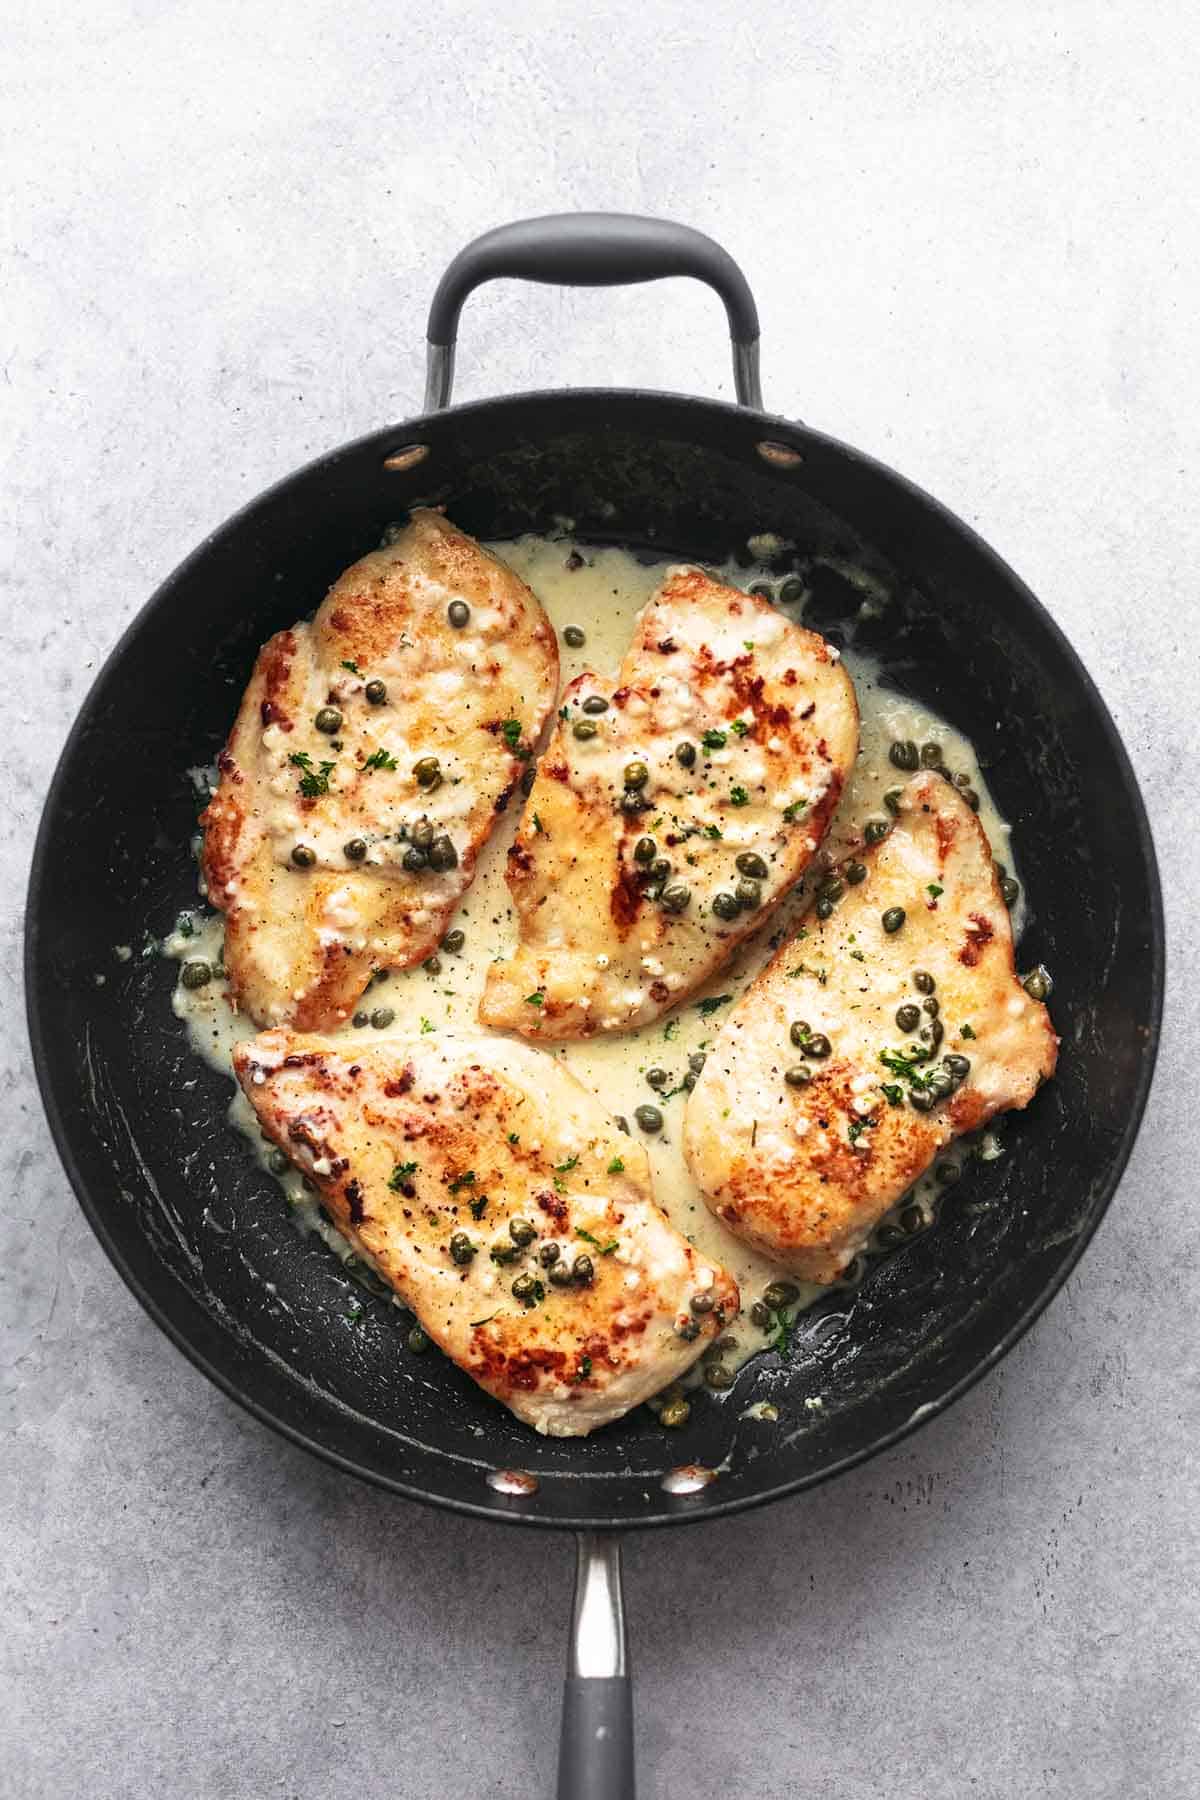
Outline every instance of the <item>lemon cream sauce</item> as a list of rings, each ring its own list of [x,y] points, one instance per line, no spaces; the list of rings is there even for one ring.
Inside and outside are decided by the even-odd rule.
[[[752,1321],[750,1308],[781,1275],[777,1267],[742,1244],[711,1215],[683,1162],[682,1127],[688,1083],[734,1002],[797,922],[827,867],[850,853],[868,819],[888,819],[885,796],[908,778],[888,758],[894,740],[939,744],[943,763],[979,796],[979,816],[996,858],[1014,874],[1009,828],[992,802],[970,741],[937,715],[884,685],[877,661],[853,650],[853,630],[842,658],[858,692],[862,747],[830,832],[807,878],[716,978],[667,1016],[630,1031],[575,1043],[545,1046],[643,1142],[650,1157],[657,1201],[703,1256],[722,1264],[739,1283],[743,1308],[721,1360],[729,1370],[770,1343],[780,1327],[778,1307],[764,1330]],[[512,953],[517,935],[503,873],[519,810],[512,806],[479,857],[476,877],[449,924],[463,939],[460,951],[441,950],[427,965],[378,977],[361,1000],[356,1020],[330,1036],[372,1042],[422,1033],[478,1031],[476,1013],[488,966]],[[637,615],[671,563],[644,564],[622,549],[574,547],[569,540],[528,537],[489,546],[525,579],[540,600],[559,636],[562,684],[588,671],[612,678],[630,642]],[[184,915],[163,948],[183,963],[207,961],[215,976],[199,987],[177,983],[173,1003],[198,1054],[227,1074],[234,1043],[254,1035],[255,1026],[232,1010],[221,974],[222,919],[197,913]],[[248,1103],[236,1087],[229,1118],[255,1144],[264,1166],[276,1173],[297,1223],[320,1234],[353,1270],[362,1259],[325,1218],[296,1170],[276,1170]],[[883,1247],[931,1222],[939,1189],[961,1167],[961,1149],[946,1156],[878,1228],[873,1245]],[[761,568],[720,570],[731,584],[779,592],[784,583]],[[877,577],[861,577],[862,617],[875,616],[888,597]],[[664,1119],[661,1132],[646,1135],[635,1123],[637,1107],[656,1106]],[[973,1151],[985,1157],[1000,1154],[994,1133],[987,1133]],[[780,610],[802,624],[805,595],[780,606]],[[798,1305],[809,1304],[824,1289],[801,1285]],[[847,1271],[842,1286],[861,1280],[862,1259]],[[1023,901],[1013,907],[1014,932],[1020,929]],[[838,563],[838,573],[854,581],[854,568]]]

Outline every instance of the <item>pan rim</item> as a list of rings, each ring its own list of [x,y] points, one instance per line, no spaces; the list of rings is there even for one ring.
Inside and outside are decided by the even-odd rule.
[[[234,1374],[221,1368],[170,1314],[125,1258],[80,1168],[49,1066],[47,1005],[38,971],[41,940],[40,898],[68,765],[86,728],[96,696],[151,612],[216,542],[291,483],[340,458],[365,454],[448,418],[470,420],[515,402],[561,405],[565,390],[545,390],[489,397],[377,429],[306,462],[264,489],[204,537],[158,585],[117,638],[93,680],[62,746],[43,803],[27,883],[23,965],[27,1025],[38,1088],[56,1150],[81,1209],[114,1268],[139,1303],[177,1349],[221,1391],[262,1423],[323,1461],[400,1498],[486,1521],[550,1530],[636,1531],[709,1522],[808,1491],[889,1449],[954,1404],[1013,1349],[1065,1284],[1104,1219],[1128,1164],[1149,1097],[1160,1043],[1165,983],[1166,944],[1162,890],[1151,826],[1133,765],[1106,704],[1086,666],[1052,615],[1004,559],[969,525],[935,497],[875,457],[825,433],[781,416],[703,397],[642,389],[587,388],[566,390],[581,407],[667,402],[686,414],[716,408],[732,420],[755,421],[790,448],[825,450],[885,479],[956,532],[995,572],[1032,613],[1063,654],[1117,765],[1135,824],[1134,840],[1147,891],[1150,965],[1147,1022],[1131,1105],[1106,1178],[1092,1206],[1092,1215],[1046,1281],[994,1344],[962,1377],[888,1430],[817,1471],[796,1475],[755,1493],[722,1498],[719,1481],[697,1496],[631,1519],[593,1513],[548,1517],[523,1510],[519,1502],[473,1500],[431,1491],[348,1456],[241,1390]]]

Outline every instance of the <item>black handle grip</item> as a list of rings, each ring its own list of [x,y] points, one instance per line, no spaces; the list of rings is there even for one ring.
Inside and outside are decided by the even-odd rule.
[[[739,404],[761,408],[757,358],[760,325],[753,296],[744,275],[726,251],[705,234],[677,223],[631,215],[598,213],[556,215],[514,222],[489,231],[466,246],[451,263],[439,283],[430,308],[427,330],[429,365],[425,408],[433,411],[448,404],[453,380],[453,357],[461,308],[471,292],[484,282],[501,276],[564,285],[610,286],[684,275],[702,280],[716,291],[725,305],[734,351],[735,383]]]
[[[626,1675],[603,1678],[568,1677],[564,1689],[558,1772],[557,1800],[635,1800],[632,1682]]]

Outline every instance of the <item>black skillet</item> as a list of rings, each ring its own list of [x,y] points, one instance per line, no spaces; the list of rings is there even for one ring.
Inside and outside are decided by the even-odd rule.
[[[77,1196],[110,1257],[144,1306],[196,1365],[257,1416],[330,1461],[407,1497],[492,1519],[578,1531],[580,1571],[560,1766],[560,1795],[608,1800],[633,1793],[632,1728],[619,1593],[618,1532],[714,1517],[799,1491],[876,1453],[949,1404],[1010,1348],[1062,1284],[1100,1220],[1126,1163],[1146,1099],[1158,1038],[1164,955],[1160,893],[1148,824],[1130,764],[1092,681],[1052,620],[1009,568],[957,518],[890,470],[840,443],[760,409],[756,307],[737,266],[707,237],[665,222],[596,214],[529,221],[486,234],[453,262],[431,307],[426,414],[341,448],[282,481],[203,542],[137,616],[107,661],[68,739],[45,806],[30,878],[26,960],[30,1034],[49,1122]],[[314,608],[333,579],[417,499],[444,503],[455,522],[480,538],[504,538],[570,517],[579,540],[717,562],[767,528],[791,542],[779,565],[817,567],[808,623],[874,649],[890,677],[974,737],[1001,811],[1009,817],[1031,912],[1019,960],[1051,969],[1062,1052],[1057,1080],[1004,1133],[1006,1156],[971,1168],[931,1229],[801,1316],[785,1364],[772,1354],[749,1364],[730,1393],[698,1402],[684,1431],[668,1435],[644,1410],[586,1440],[544,1440],[519,1425],[444,1359],[407,1354],[391,1307],[375,1302],[352,1324],[351,1281],[321,1243],[293,1231],[276,1189],[226,1122],[229,1083],[193,1058],[169,1005],[175,970],[152,947],[195,896],[195,796],[185,770],[215,758],[261,640]],[[494,276],[599,286],[685,273],[709,282],[727,306],[738,405],[645,392],[598,390],[525,394],[449,409],[457,315],[470,290]],[[893,597],[874,621],[858,617],[861,594],[824,560],[856,562],[880,575]],[[770,1426],[743,1417],[751,1402],[770,1399],[780,1415]]]

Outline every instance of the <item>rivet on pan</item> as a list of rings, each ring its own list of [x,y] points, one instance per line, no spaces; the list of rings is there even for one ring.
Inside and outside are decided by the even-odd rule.
[[[666,1472],[660,1484],[664,1491],[673,1495],[690,1495],[699,1493],[717,1477],[715,1471],[702,1465],[693,1464],[676,1467]]]
[[[800,451],[776,441],[764,440],[756,445],[757,452],[763,460],[777,467],[793,467],[802,463],[805,459]]]
[[[539,1486],[538,1479],[530,1473],[517,1470],[501,1469],[488,1472],[486,1477],[487,1483],[494,1491],[505,1495],[526,1497],[536,1492]]]
[[[425,460],[429,453],[428,445],[412,444],[397,448],[383,460],[383,468],[390,472],[402,472]]]

